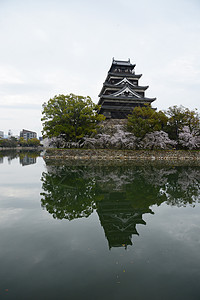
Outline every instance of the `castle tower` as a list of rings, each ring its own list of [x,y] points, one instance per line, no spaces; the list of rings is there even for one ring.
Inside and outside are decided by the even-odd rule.
[[[130,59],[127,61],[121,61],[113,59],[112,64],[99,96],[100,98],[98,103],[101,107],[100,113],[105,115],[109,120],[109,118],[116,119],[123,119],[127,118],[127,115],[131,113],[135,106],[143,106],[146,104],[150,104],[157,99],[155,98],[145,98],[145,92],[148,86],[139,86],[139,80],[143,74],[135,74],[135,64],[130,64]]]

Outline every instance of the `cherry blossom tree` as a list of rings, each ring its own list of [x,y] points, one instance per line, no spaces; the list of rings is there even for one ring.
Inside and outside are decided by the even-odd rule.
[[[190,126],[184,126],[182,130],[179,134],[179,144],[183,147],[191,150],[192,149],[200,148],[200,134],[199,136],[195,130],[193,130],[191,131],[189,127]]]
[[[121,126],[118,125],[116,133],[111,137],[110,142],[113,147],[120,149],[124,148],[127,149],[134,149],[136,148],[136,144],[137,138],[132,133],[124,131],[121,127]]]
[[[88,137],[84,137],[84,141],[81,145],[81,147],[90,148],[104,148],[125,149],[135,149],[137,145],[137,141],[138,139],[132,133],[124,131],[123,127],[120,125],[116,125],[115,128],[115,132],[112,134],[98,133],[94,138]]]
[[[140,144],[140,148],[149,149],[168,149],[174,147],[177,143],[177,142],[170,139],[169,138],[167,133],[163,131],[153,131],[155,132],[147,133],[144,138],[141,142]]]

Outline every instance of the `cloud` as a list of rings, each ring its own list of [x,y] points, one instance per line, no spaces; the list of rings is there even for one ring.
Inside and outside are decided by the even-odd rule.
[[[4,104],[0,104],[0,108],[3,109],[9,109],[16,110],[14,109],[21,110],[30,110],[37,109],[35,110],[41,109],[41,106],[38,104],[31,104],[26,103],[22,104],[16,104],[12,105],[14,104],[8,105]]]
[[[200,69],[195,57],[191,57],[183,56],[171,61],[170,62],[164,70],[164,74],[169,77],[171,81],[174,81],[178,83],[187,84],[185,85],[192,84],[200,84]]]
[[[28,127],[38,123],[37,128],[41,128],[40,115],[42,103],[55,95],[72,93],[91,96],[94,102],[98,102],[98,95],[105,79],[113,57],[117,59],[131,59],[132,63],[136,63],[136,73],[142,73],[141,85],[150,85],[146,96],[158,98],[156,106],[164,109],[167,104],[182,103],[200,108],[198,99],[200,90],[199,85],[199,78],[200,67],[199,63],[200,43],[199,34],[200,30],[199,13],[199,3],[194,0],[161,1],[155,0],[150,1],[144,0],[139,1],[129,0],[93,1],[89,0],[83,1],[78,0],[70,1],[52,1],[48,0],[40,1],[8,0],[0,3],[0,37],[1,41],[0,72],[0,104],[5,114],[1,113],[2,119],[6,113],[9,119],[12,113],[13,119],[9,127],[14,129],[19,123],[19,118],[24,119],[24,123],[19,126]],[[1,119],[0,130],[8,131],[8,123]],[[29,120],[22,115],[26,110]],[[31,120],[31,111],[37,120]],[[14,116],[14,112],[18,111],[19,116]]]
[[[5,84],[23,84],[23,76],[21,72],[14,67],[9,65],[0,65],[0,85]]]

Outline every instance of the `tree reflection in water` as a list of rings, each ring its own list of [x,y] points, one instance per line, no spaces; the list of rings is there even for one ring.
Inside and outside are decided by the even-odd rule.
[[[37,157],[39,157],[41,151],[38,151],[37,149],[35,150],[6,150],[0,151],[0,163],[3,163],[4,157],[7,157],[8,162],[10,165],[13,159],[19,158],[19,162],[22,166],[26,166],[31,164],[35,164],[37,161]]]
[[[84,168],[61,167],[51,166],[53,167],[48,166],[48,172],[44,172],[42,175],[43,188],[44,192],[40,194],[43,196],[42,200],[42,206],[46,208],[48,212],[52,214],[54,218],[61,219],[66,218],[64,219],[72,220],[76,218],[87,217],[92,213],[95,204],[94,200],[95,194],[95,179],[85,178],[84,175],[85,171]]]
[[[165,201],[168,205],[185,206],[188,204],[193,205],[199,200],[200,190],[200,172],[198,167],[164,167],[164,168],[152,166],[143,167],[133,166],[128,167],[118,166],[114,167],[96,166],[51,166],[47,165],[47,171],[42,174],[43,189],[41,202],[43,207],[57,219],[65,219],[72,220],[76,218],[87,217],[96,209],[110,248],[132,245],[131,239],[133,234],[138,234],[136,227],[137,224],[146,224],[142,216],[147,213],[154,214],[150,207],[153,205],[159,205]]]

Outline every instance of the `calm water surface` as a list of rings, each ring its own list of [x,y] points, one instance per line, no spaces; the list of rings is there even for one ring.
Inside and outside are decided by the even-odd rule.
[[[94,165],[86,166],[50,165],[46,166],[44,160],[36,155],[0,154],[0,299],[115,299],[167,299],[185,300],[200,299],[200,167],[164,167],[148,166],[144,167],[134,166],[114,166],[110,167]]]

